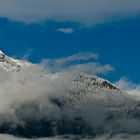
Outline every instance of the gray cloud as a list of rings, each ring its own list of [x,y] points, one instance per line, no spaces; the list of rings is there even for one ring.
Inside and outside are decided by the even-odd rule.
[[[140,1],[138,0],[69,0],[71,1],[65,0],[26,0],[22,1],[16,0],[0,0],[0,16],[5,17],[7,17],[13,20],[18,20],[26,22],[34,22],[38,21],[51,19],[58,20],[67,20],[79,22],[83,23],[94,24],[102,22],[109,21],[113,19],[136,15],[140,15]]]

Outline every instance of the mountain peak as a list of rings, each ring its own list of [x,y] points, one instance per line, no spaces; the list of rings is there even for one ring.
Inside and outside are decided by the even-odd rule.
[[[77,84],[82,87],[86,86],[91,89],[94,87],[102,89],[105,89],[113,91],[119,91],[119,89],[110,82],[95,75],[91,75],[84,73],[78,73],[74,78],[73,82],[76,84]],[[9,72],[20,71],[23,66],[24,69],[24,66],[29,66],[32,64],[30,63],[22,60],[18,60],[8,56],[2,51],[0,49],[0,70],[3,70]]]
[[[0,61],[4,61],[5,55],[0,49]]]
[[[19,71],[21,67],[20,60],[17,60],[11,57],[7,56],[4,52],[0,50],[0,68],[1,70],[10,71]]]
[[[107,88],[111,90],[120,90],[114,85],[110,83],[112,82],[109,82],[109,81],[99,77],[95,75],[91,75],[83,73],[79,73],[77,77],[73,80],[74,82],[83,83],[93,86],[94,85],[102,87],[101,88],[105,87],[103,88]]]

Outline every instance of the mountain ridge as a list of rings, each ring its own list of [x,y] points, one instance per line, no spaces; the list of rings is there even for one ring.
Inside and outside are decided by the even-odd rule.
[[[30,66],[33,65],[29,62],[22,60],[15,59],[6,55],[5,53],[0,50],[0,68],[8,72],[13,71],[17,72],[21,70],[23,66],[24,67],[26,66]],[[83,82],[87,81],[90,84],[89,82],[93,82],[91,83],[94,84],[94,82],[98,85],[100,85],[100,87],[103,87],[114,90],[118,90],[119,92],[119,89],[109,81],[99,77],[95,75],[91,75],[84,73],[78,73],[74,79],[73,78],[73,82],[75,82],[75,83],[79,81],[80,83],[81,81]],[[50,77],[55,77],[55,73],[53,76],[53,74],[49,74],[52,76]]]

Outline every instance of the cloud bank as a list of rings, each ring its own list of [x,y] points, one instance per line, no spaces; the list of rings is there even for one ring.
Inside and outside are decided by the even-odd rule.
[[[106,91],[101,93],[95,94],[91,92],[88,96],[85,95],[86,98],[80,103],[80,108],[76,109],[72,108],[73,107],[66,104],[62,109],[59,101],[62,101],[62,105],[63,107],[63,99],[69,99],[69,95],[73,91],[74,87],[70,84],[73,79],[72,72],[63,72],[55,73],[55,75],[52,75],[39,66],[33,66],[29,68],[24,69],[18,73],[13,73],[13,74],[5,72],[1,73],[0,78],[1,83],[0,90],[0,132],[4,126],[7,128],[7,133],[18,135],[19,131],[19,127],[23,133],[22,137],[26,137],[30,136],[30,131],[36,132],[33,136],[31,132],[31,138],[36,137],[43,137],[42,132],[44,128],[46,121],[52,121],[52,123],[56,123],[51,120],[58,120],[58,127],[62,125],[61,118],[66,124],[65,129],[73,127],[79,131],[78,127],[83,130],[83,134],[87,133],[86,128],[89,132],[92,130],[95,134],[94,139],[101,140],[126,140],[132,139],[136,140],[140,138],[139,134],[140,132],[140,119],[134,116],[137,111],[139,112],[139,107],[137,107],[137,101],[134,100],[129,96],[121,94],[107,93],[106,95]],[[30,140],[27,138],[20,138],[8,135],[1,134],[0,137],[1,140]],[[66,139],[62,136],[56,137],[55,136],[51,138],[36,138],[36,140],[53,140]],[[53,135],[57,135],[57,130],[59,133],[59,130],[52,126],[47,126],[44,133],[47,133],[46,129],[48,128],[53,131]],[[78,139],[82,139],[79,135],[79,137],[73,135],[67,138],[71,140]],[[82,120],[75,120],[78,116],[82,117]],[[83,140],[88,140],[88,138],[83,138]],[[33,126],[33,129],[29,127],[30,125]],[[130,111],[130,115],[126,113]],[[90,131],[90,127],[95,129],[92,129]],[[96,134],[98,138],[95,138]],[[122,134],[120,133],[125,133],[127,134]],[[75,123],[73,124],[74,119]],[[80,121],[84,120],[84,122]],[[59,129],[61,130],[61,126]]]
[[[117,18],[127,17],[132,16],[139,15],[140,13],[140,1],[138,0],[86,0],[69,0],[71,1],[65,0],[26,0],[22,1],[16,0],[0,0],[0,16],[3,17],[7,17],[13,20],[15,20],[27,22],[36,22],[44,20],[66,20],[78,22],[83,23],[94,24],[107,21],[113,20]]]

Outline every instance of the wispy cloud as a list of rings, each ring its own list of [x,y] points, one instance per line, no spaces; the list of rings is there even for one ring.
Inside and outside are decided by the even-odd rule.
[[[63,32],[61,33],[69,34],[74,32],[74,29],[72,28],[60,28],[56,30],[59,32]]]
[[[140,15],[140,1],[138,0],[86,0],[72,0],[68,1],[64,0],[26,0],[22,1],[16,0],[0,0],[0,16],[5,17],[7,17],[13,20],[18,20],[26,22],[36,22],[38,21],[51,19],[56,20],[67,20],[79,22],[83,23],[87,23],[94,24],[100,22],[104,22],[109,20],[113,20],[113,16],[115,20],[117,16],[118,18],[136,15]]]
[[[97,62],[94,61],[98,59],[98,55],[94,53],[79,53],[77,54],[76,54],[69,56],[61,58],[55,59],[44,59],[42,62],[42,64],[46,66],[48,70],[53,72],[64,71],[82,72],[90,73],[94,74],[105,73],[115,70],[114,69],[111,65],[107,64],[106,65],[102,65]]]
[[[77,54],[76,54],[69,56],[61,58],[55,59],[46,59],[46,61],[60,65],[65,65],[71,62],[76,61],[86,61],[90,59],[97,59],[98,58],[98,54],[92,53],[79,53]]]
[[[69,71],[78,72],[82,72],[92,74],[102,74],[100,73],[105,74],[109,72],[114,71],[114,69],[111,65],[107,64],[108,65],[102,65],[98,63],[94,62],[87,62],[89,63],[82,64],[72,65],[68,66],[65,70]]]

